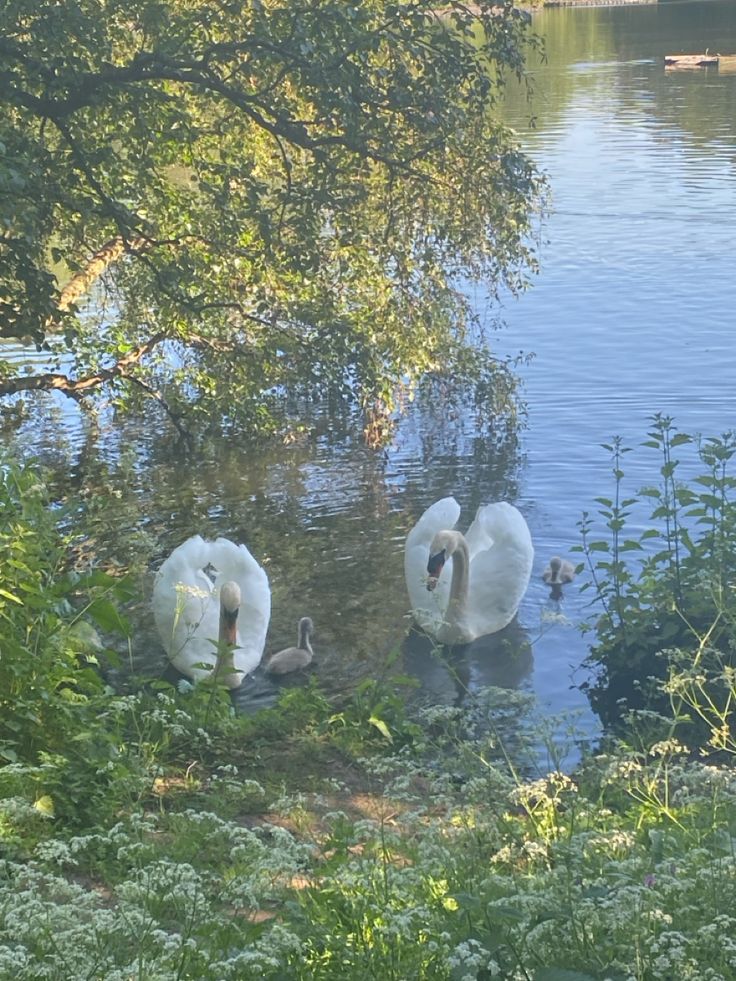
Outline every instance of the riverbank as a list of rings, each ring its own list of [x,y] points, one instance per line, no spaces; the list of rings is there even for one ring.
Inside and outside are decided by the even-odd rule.
[[[165,692],[138,712],[138,749],[149,746],[151,783],[77,831],[57,821],[47,799],[33,804],[18,793],[1,804],[6,862],[0,888],[0,975],[22,981],[83,977],[207,981],[406,981],[413,978],[440,981],[555,981],[621,977],[639,981],[728,981],[735,968],[736,861],[730,848],[736,811],[734,770],[690,762],[674,742],[592,758],[571,778],[556,768],[525,777],[511,765],[522,747],[502,742],[495,721],[518,709],[509,691],[479,698],[469,709],[435,708],[412,721],[393,712],[368,717],[365,709],[391,692],[375,688],[330,715],[313,692],[296,691],[254,723],[214,710],[203,730],[200,698]]]
[[[545,0],[541,6],[545,7],[597,7],[647,5],[657,4],[659,0]]]

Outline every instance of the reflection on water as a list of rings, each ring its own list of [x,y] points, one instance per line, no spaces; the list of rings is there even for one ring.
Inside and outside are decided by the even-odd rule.
[[[716,434],[736,424],[736,399],[732,363],[732,312],[736,305],[732,231],[736,224],[735,140],[736,74],[664,73],[663,55],[671,50],[736,50],[736,3],[716,2],[542,11],[533,21],[547,39],[547,62],[533,67],[537,95],[530,109],[519,93],[509,91],[508,112],[526,147],[551,178],[554,206],[541,252],[542,271],[530,293],[504,309],[507,328],[493,337],[504,357],[534,351],[535,359],[520,369],[528,402],[528,426],[520,435],[486,430],[487,418],[460,402],[420,398],[410,409],[385,453],[365,449],[348,414],[314,410],[314,436],[295,445],[256,450],[230,442],[212,442],[193,459],[172,442],[164,422],[117,420],[111,408],[92,421],[69,417],[66,406],[51,399],[15,433],[15,447],[39,453],[59,474],[59,492],[84,514],[93,540],[72,545],[155,569],[169,552],[192,533],[243,540],[269,572],[274,606],[267,651],[289,645],[299,616],[311,615],[317,631],[315,675],[325,688],[339,690],[384,671],[387,657],[398,652],[397,668],[418,679],[418,696],[453,704],[487,683],[535,692],[547,713],[578,709],[590,730],[596,727],[577,684],[587,645],[576,626],[591,613],[584,573],[556,601],[541,575],[551,555],[571,556],[581,513],[610,488],[607,454],[598,446],[617,432],[631,446],[644,439],[648,419],[656,410],[672,413],[682,428]],[[404,536],[429,504],[451,493],[467,514],[483,503],[504,498],[518,505],[531,529],[537,554],[531,583],[515,624],[500,634],[435,657],[425,638],[410,632],[403,578]],[[137,610],[135,655],[141,665],[160,665],[160,653],[147,609]],[[652,452],[636,451],[626,457],[627,491],[652,481]],[[238,704],[268,704],[277,689],[259,671],[236,697]],[[634,535],[644,519],[635,513]]]
[[[443,647],[424,634],[412,629],[405,638],[401,648],[404,673],[418,682],[417,695],[419,701],[460,706],[466,699],[485,687],[516,688],[527,687],[533,666],[533,650],[528,633],[516,619],[503,629],[494,634],[479,638],[469,644],[450,647]]]

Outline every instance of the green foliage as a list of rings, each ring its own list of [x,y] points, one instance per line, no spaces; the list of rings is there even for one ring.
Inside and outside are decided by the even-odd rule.
[[[49,809],[71,821],[84,821],[99,809],[110,787],[121,781],[123,773],[124,742],[119,715],[102,679],[99,660],[104,650],[95,626],[109,634],[127,634],[130,627],[118,611],[118,604],[130,595],[128,583],[97,571],[81,575],[65,568],[63,549],[40,475],[32,465],[24,469],[3,463],[0,467],[0,617],[2,636],[0,655],[0,757],[11,766],[0,772],[0,787],[14,794],[20,781],[33,799],[49,799]]]
[[[183,413],[199,423],[269,429],[277,393],[338,391],[366,407],[393,405],[397,386],[415,381],[428,371],[459,372],[470,364],[469,347],[489,361],[469,330],[473,317],[459,280],[519,289],[533,261],[530,231],[543,184],[511,133],[493,117],[507,76],[523,76],[525,52],[535,46],[527,17],[508,0],[436,5],[432,0],[387,0],[292,2],[149,0],[106,4],[103,17],[97,0],[61,5],[52,0],[11,0],[2,11],[0,153],[1,334],[12,337],[30,336],[69,366],[67,376],[20,376],[5,362],[0,369],[0,394],[51,387],[79,398],[105,384],[115,405],[156,397],[177,422]],[[94,310],[82,310],[82,300],[107,266]]]
[[[418,720],[425,732],[451,740],[466,762],[460,777],[454,768],[432,766],[434,757],[402,753],[366,761],[362,781],[371,787],[357,795],[325,773],[320,788],[270,801],[248,773],[229,763],[211,772],[208,795],[197,808],[182,808],[163,790],[155,812],[135,810],[85,835],[44,837],[26,860],[6,860],[0,880],[0,971],[20,979],[71,977],[140,978],[344,980],[427,978],[442,981],[630,979],[637,981],[728,981],[736,967],[733,835],[736,793],[732,770],[683,761],[682,748],[670,742],[647,751],[588,758],[574,780],[557,770],[533,780],[517,778],[506,766],[490,763],[494,741],[453,710],[435,710]],[[222,813],[257,795],[263,812],[258,820]],[[19,827],[27,817],[18,803],[5,801],[0,812],[7,825]]]
[[[358,684],[341,710],[330,715],[327,723],[338,742],[349,750],[355,751],[357,747],[365,747],[375,742],[381,749],[396,749],[404,745],[409,745],[422,734],[408,714],[405,697],[401,688],[415,686],[416,680],[406,676],[395,675],[384,679],[365,679]]]
[[[645,445],[660,454],[659,484],[642,488],[636,496],[624,497],[623,457],[629,451],[618,439],[606,447],[613,455],[614,497],[596,499],[607,530],[607,538],[594,539],[593,521],[586,513],[581,524],[584,551],[597,599],[604,611],[595,622],[596,639],[587,662],[598,670],[597,678],[587,686],[593,706],[607,725],[616,724],[629,709],[670,710],[670,696],[661,686],[669,671],[667,652],[682,652],[678,657],[697,673],[721,674],[732,665],[736,635],[736,594],[733,585],[736,568],[736,480],[728,470],[736,448],[734,433],[698,441],[696,450],[704,471],[689,481],[678,479],[678,448],[696,445],[692,437],[677,431],[670,417],[657,415]],[[628,536],[628,524],[634,509],[644,500],[653,502],[649,526],[637,535]],[[681,732],[681,738],[700,740],[711,735],[697,726],[691,733]],[[722,706],[729,695],[710,687],[711,697]]]

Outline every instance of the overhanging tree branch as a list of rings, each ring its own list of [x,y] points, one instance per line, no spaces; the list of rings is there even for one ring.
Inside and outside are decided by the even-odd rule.
[[[0,383],[0,397],[26,392],[57,391],[77,401],[81,401],[90,392],[117,378],[131,377],[131,370],[147,355],[169,337],[165,332],[159,332],[129,352],[110,367],[75,380],[61,373],[48,373],[32,376],[21,376],[8,379]]]
[[[150,240],[140,237],[126,240],[122,237],[116,237],[103,245],[89,260],[84,269],[75,275],[63,288],[59,296],[58,309],[63,312],[67,311],[84,295],[111,264],[129,252],[139,252],[151,246]],[[50,322],[47,326],[53,326]]]

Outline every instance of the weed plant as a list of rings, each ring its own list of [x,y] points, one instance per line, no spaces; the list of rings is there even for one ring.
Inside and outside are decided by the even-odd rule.
[[[590,625],[596,632],[588,661],[596,676],[586,686],[593,707],[607,728],[621,732],[628,712],[641,709],[672,715],[674,687],[662,687],[672,665],[678,673],[687,664],[715,712],[727,709],[729,684],[736,639],[736,480],[728,470],[736,448],[736,434],[730,432],[721,437],[698,440],[678,431],[670,417],[656,415],[645,445],[659,454],[659,482],[626,497],[624,461],[629,450],[618,438],[605,447],[613,456],[614,496],[597,498],[607,537],[596,537],[593,518],[585,513],[581,525],[583,551],[590,571],[597,609],[603,612]],[[680,717],[680,738],[694,746],[711,735],[697,713]],[[703,470],[691,480],[678,480],[678,450],[694,445]],[[628,531],[632,512],[644,499],[653,503],[645,530],[638,534]]]
[[[497,761],[494,737],[461,723],[458,709],[434,709],[416,722],[428,734],[424,753],[374,754],[363,760],[360,791],[324,772],[318,790],[295,792],[293,784],[272,801],[249,769],[228,764],[190,776],[190,787],[161,781],[157,807],[130,808],[115,821],[72,835],[47,816],[48,832],[28,847],[28,808],[18,798],[3,802],[4,835],[15,832],[32,854],[7,858],[0,867],[0,977],[33,978],[178,979],[408,979],[548,981],[728,981],[736,971],[736,858],[734,851],[736,779],[732,770],[690,761],[673,740],[641,752],[589,757],[574,779],[557,770],[528,781]],[[458,767],[435,766],[454,743]],[[201,800],[190,807],[195,783]]]

